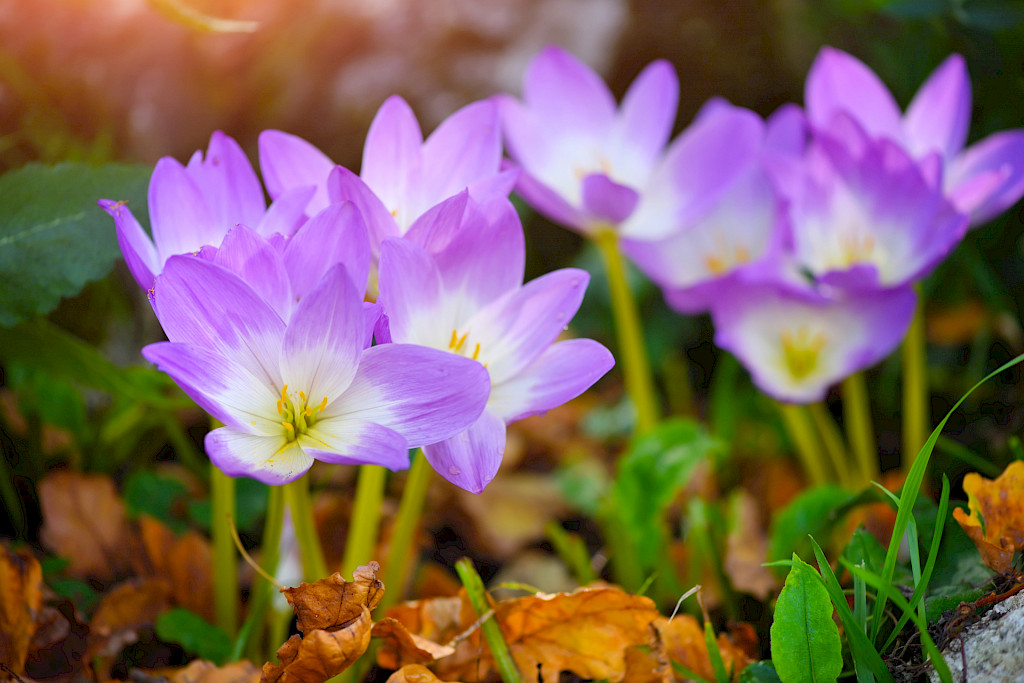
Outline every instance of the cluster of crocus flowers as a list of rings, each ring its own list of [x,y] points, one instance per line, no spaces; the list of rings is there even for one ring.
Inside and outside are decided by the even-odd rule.
[[[556,341],[581,303],[588,277],[580,271],[560,271],[523,286],[524,240],[518,216],[507,197],[518,172],[501,169],[501,139],[496,105],[478,102],[453,115],[424,142],[412,111],[397,97],[382,106],[367,141],[362,177],[334,164],[307,142],[279,131],[267,131],[260,139],[261,164],[272,204],[267,208],[258,177],[236,142],[216,132],[205,157],[199,152],[186,167],[171,159],[160,160],[150,184],[151,240],[124,204],[104,199],[99,204],[113,216],[128,267],[148,295],[168,340],[148,346],[142,352],[222,425],[208,434],[204,443],[211,461],[225,473],[282,485],[301,477],[315,462],[381,465],[395,471],[409,466],[409,448],[423,447],[432,466],[453,483],[478,493],[494,477],[503,456],[506,423],[555,407],[581,393],[612,367],[609,351],[591,340]]]
[[[622,250],[662,289],[669,304],[683,313],[711,312],[719,345],[737,355],[761,390],[785,402],[806,403],[822,399],[830,386],[886,357],[902,340],[916,311],[913,284],[930,273],[955,247],[969,226],[993,217],[1024,195],[1024,131],[1003,131],[965,149],[970,113],[970,85],[963,59],[953,55],[923,85],[904,116],[881,81],[855,58],[828,47],[820,53],[807,80],[806,111],[788,104],[765,122],[753,113],[716,99],[708,103],[687,130],[669,143],[677,91],[676,79],[662,62],[650,65],[630,87],[618,112],[608,90],[593,71],[554,47],[538,56],[527,71],[522,102],[506,98],[500,100],[510,154],[524,169],[517,188],[539,211],[571,228],[585,232],[609,226],[618,233]]]

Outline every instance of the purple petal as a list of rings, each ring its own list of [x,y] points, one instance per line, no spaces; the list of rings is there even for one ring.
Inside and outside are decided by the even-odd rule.
[[[361,215],[352,203],[345,202],[332,205],[309,220],[294,234],[285,247],[284,257],[294,297],[299,300],[318,282],[330,268],[339,263],[345,266],[361,297],[365,290],[369,274],[371,257],[369,239],[366,226]]]
[[[575,339],[556,343],[547,348],[539,357],[514,377],[493,386],[487,410],[501,417],[507,424],[557,407],[580,395],[611,369],[614,364],[612,354],[598,342],[588,339]]]
[[[392,429],[407,439],[410,447],[417,447],[443,440],[466,428],[479,417],[486,403],[490,388],[487,370],[478,362],[447,352],[415,345],[394,343],[372,347],[364,352],[355,378],[345,394],[327,409],[330,414],[367,420]]]
[[[380,304],[363,301],[364,330],[363,349],[369,348],[373,343],[375,333],[380,325],[382,330],[387,330],[387,335],[385,339],[383,336],[378,339],[379,344],[391,343],[390,333],[387,329],[387,322]]]
[[[188,172],[206,197],[216,224],[223,226],[225,230],[237,224],[253,226],[258,224],[266,209],[262,185],[246,155],[236,141],[219,130],[212,134],[205,159],[201,160],[197,156],[189,163]]]
[[[781,155],[789,157],[797,157],[803,154],[808,134],[806,117],[802,109],[794,104],[785,104],[778,108],[766,121],[764,141],[765,153],[773,155]]]
[[[409,453],[406,439],[396,432],[373,422],[343,417],[329,417],[318,421],[305,437],[298,439],[306,451],[313,457],[324,462],[335,464],[360,465],[365,464],[382,466],[395,471],[409,468]]]
[[[549,273],[530,282],[489,305],[472,318],[466,326],[467,342],[469,348],[480,345],[479,359],[490,369],[492,382],[497,385],[518,374],[548,347],[566,327],[580,306],[590,277],[585,271],[568,268]]]
[[[486,176],[469,184],[468,188],[470,197],[477,202],[483,204],[502,199],[507,199],[518,181],[520,170],[516,168],[505,168],[493,176]]]
[[[626,146],[647,165],[653,164],[667,143],[676,117],[679,93],[679,83],[673,66],[665,60],[658,60],[648,65],[631,84],[622,102],[616,127],[618,145]]]
[[[308,210],[311,215],[325,209],[329,203],[326,188],[327,177],[335,165],[331,160],[312,144],[296,136],[276,130],[266,130],[260,134],[258,143],[261,169],[268,193],[274,201],[292,189],[309,186],[317,188],[309,204]]]
[[[213,351],[188,344],[161,342],[143,347],[143,356],[172,378],[198,405],[215,418],[237,430],[266,435],[281,434],[283,428],[273,419],[277,397],[273,390],[247,370]]]
[[[169,340],[206,348],[238,363],[268,386],[281,386],[278,364],[285,325],[275,311],[256,294],[254,290],[236,275],[216,264],[195,257],[175,256],[168,260],[162,273],[157,279],[153,301],[156,314]]]
[[[582,233],[587,233],[589,229],[589,224],[583,213],[568,203],[564,197],[524,170],[516,184],[516,192],[533,208],[553,222]]]
[[[556,129],[592,132],[606,132],[613,124],[616,112],[616,103],[611,93],[601,78],[591,69],[565,50],[552,46],[543,50],[529,65],[524,80],[524,99],[528,106],[536,111],[540,118]]]
[[[211,431],[205,438],[205,448],[213,464],[226,474],[234,477],[247,476],[269,485],[282,485],[297,480],[309,470],[313,463],[313,458],[294,441],[286,441],[283,436],[260,436],[236,431],[226,427]]]
[[[450,116],[429,136],[422,148],[424,197],[432,203],[456,194],[474,183],[498,173],[502,157],[501,129],[496,105],[488,100],[468,105]]]
[[[168,156],[158,161],[150,181],[148,197],[153,236],[159,256],[165,262],[171,255],[193,253],[208,244],[218,246],[224,235],[233,224],[217,224],[204,195],[180,163]]]
[[[373,255],[378,255],[381,242],[389,237],[397,237],[401,234],[393,214],[387,209],[382,201],[362,179],[344,167],[338,166],[331,173],[328,179],[328,192],[332,202],[352,202],[366,223]]]
[[[480,418],[466,430],[448,439],[422,448],[424,456],[435,471],[451,483],[469,492],[479,494],[494,477],[500,466],[506,442],[506,429],[503,421],[489,411],[484,411]]]
[[[967,139],[971,114],[971,85],[965,62],[961,55],[955,54],[949,56],[930,76],[918,91],[908,108],[904,120],[904,129],[908,146],[914,156],[919,157],[930,151],[938,151],[944,159],[950,160],[962,150]]]
[[[216,264],[228,269],[244,280],[267,303],[285,320],[289,318],[292,306],[292,295],[284,261],[280,252],[254,231],[240,224],[229,231],[212,260]]]
[[[384,102],[378,111],[369,129],[364,147],[362,167],[360,175],[364,182],[392,209],[403,210],[405,201],[411,191],[415,190],[420,180],[422,135],[414,113],[406,102],[399,96],[393,95]]]
[[[312,404],[318,404],[325,396],[328,405],[345,391],[355,375],[365,341],[365,318],[361,297],[341,264],[330,270],[317,285],[301,299],[284,335],[283,352],[280,358],[280,370],[283,381],[294,391],[304,391]]]
[[[311,186],[302,186],[286,191],[273,201],[256,228],[257,232],[268,239],[277,234],[289,238],[307,219],[306,210],[317,189]]]
[[[514,98],[504,95],[497,95],[494,99],[497,105],[504,135],[504,141],[510,157],[528,172],[532,171],[539,172],[548,162],[550,154],[549,133],[536,113]]]
[[[459,321],[443,319],[442,281],[435,262],[422,248],[406,240],[390,239],[382,244],[379,271],[379,292],[378,301],[387,315],[391,339],[405,343],[415,343],[436,348],[443,348],[448,344],[449,327],[456,325]]]
[[[953,161],[950,170],[948,183],[955,191],[985,173],[997,173],[1003,181],[982,200],[976,196],[970,204],[959,207],[970,212],[972,225],[979,225],[995,217],[1017,202],[1024,193],[1024,130],[1010,130],[996,133],[971,146]]]
[[[460,233],[469,200],[469,194],[466,189],[461,192],[448,198],[427,210],[413,222],[404,236],[405,239],[421,246],[429,253],[434,254],[445,248],[455,235]]]
[[[155,276],[162,268],[155,246],[125,203],[101,198],[97,204],[114,218],[117,237],[122,254],[129,269],[139,286],[148,291],[154,287]]]
[[[887,137],[897,141],[901,140],[902,123],[900,110],[888,89],[874,73],[863,63],[847,53],[825,46],[819,53],[809,72],[805,87],[805,104],[810,121],[817,126],[827,128],[837,113],[845,112],[852,116],[874,137]]]
[[[632,188],[616,183],[603,174],[590,174],[583,179],[582,190],[583,210],[597,221],[607,223],[614,226],[626,220],[635,209],[639,200],[639,194]]]

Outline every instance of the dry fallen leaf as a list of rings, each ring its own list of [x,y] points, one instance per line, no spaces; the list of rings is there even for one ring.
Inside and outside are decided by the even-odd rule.
[[[968,496],[969,514],[961,508],[954,509],[954,517],[978,548],[984,562],[988,567],[1001,574],[1010,574],[1015,571],[1012,562],[1014,554],[1024,548],[1024,461],[1015,461],[1009,465],[996,480],[988,480],[976,473],[965,475],[963,487]]]
[[[386,683],[445,683],[440,679],[431,671],[424,666],[417,664],[410,664],[397,670],[387,679]]]
[[[715,680],[705,639],[704,629],[692,615],[678,615],[671,620],[660,616],[656,622],[667,654],[671,661],[708,680]],[[731,673],[733,680],[737,678],[744,668],[754,660],[750,657],[724,633],[718,633],[717,642],[727,671]]]
[[[23,673],[25,661],[31,639],[35,630],[35,619],[42,602],[42,574],[39,562],[27,551],[0,548],[0,663],[19,676]]]
[[[768,538],[762,524],[758,504],[749,493],[740,490],[734,496],[731,502],[733,517],[727,540],[727,544],[723,568],[729,577],[734,588],[764,601],[778,589],[778,583],[773,574],[764,564],[767,560],[768,550]]]
[[[428,639],[409,632],[401,622],[391,617],[385,617],[373,625],[372,636],[383,640],[376,659],[380,666],[387,669],[397,669],[406,664],[427,664],[454,654],[456,648],[436,643]]]
[[[123,504],[117,493],[112,480],[102,475],[89,475],[60,470],[40,482],[38,489],[44,524],[40,534],[43,543],[71,562],[66,571],[71,575],[106,580],[123,573],[129,566],[130,535]]]
[[[375,563],[355,569],[352,582],[345,582],[338,573],[310,584],[305,583],[282,591],[296,612],[298,619],[297,626],[304,636],[294,635],[277,650],[280,666],[268,663],[263,666],[263,679],[269,683],[323,683],[352,665],[368,648],[373,624],[370,612],[383,599],[384,585],[375,577],[380,567]]]
[[[210,543],[196,531],[189,531],[177,538],[161,521],[143,514],[138,521],[140,534],[151,572],[142,571],[138,573],[150,573],[165,580],[171,588],[174,604],[198,614],[211,623],[215,621],[213,591],[213,563]]]
[[[259,669],[249,661],[245,660],[219,667],[211,662],[202,660],[195,660],[168,678],[169,683],[257,683],[260,679],[261,674]]]

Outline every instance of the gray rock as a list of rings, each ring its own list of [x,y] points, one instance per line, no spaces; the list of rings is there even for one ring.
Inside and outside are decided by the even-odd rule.
[[[995,606],[978,621],[964,628],[959,639],[953,639],[942,654],[952,673],[954,683],[969,681],[973,683],[1001,683],[1024,682],[1024,593],[1020,593]],[[930,681],[936,683],[940,680],[934,670],[929,670]],[[967,675],[964,677],[962,647],[966,655]]]

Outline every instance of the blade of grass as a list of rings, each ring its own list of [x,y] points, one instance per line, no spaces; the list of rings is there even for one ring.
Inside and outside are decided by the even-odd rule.
[[[858,628],[857,620],[847,604],[846,597],[831,567],[828,563],[821,548],[812,537],[811,541],[823,582],[843,625],[854,661],[858,679],[862,683],[867,680],[862,671],[866,667],[875,680],[892,683],[894,679],[872,643],[864,633],[863,627]]]
[[[716,683],[728,683],[732,680],[725,668],[725,664],[710,621],[704,621],[704,632],[705,642]]]
[[[908,474],[902,491],[892,538],[886,556],[881,579],[886,586],[891,585],[896,566],[898,549],[908,524],[912,510],[920,491],[926,469],[938,438],[950,418],[968,396],[984,383],[1006,370],[1024,361],[1024,353],[1009,361],[979,381],[965,394],[955,404],[932,432],[918,454]],[[871,638],[873,643],[877,638],[887,598],[880,595],[875,604]]]

